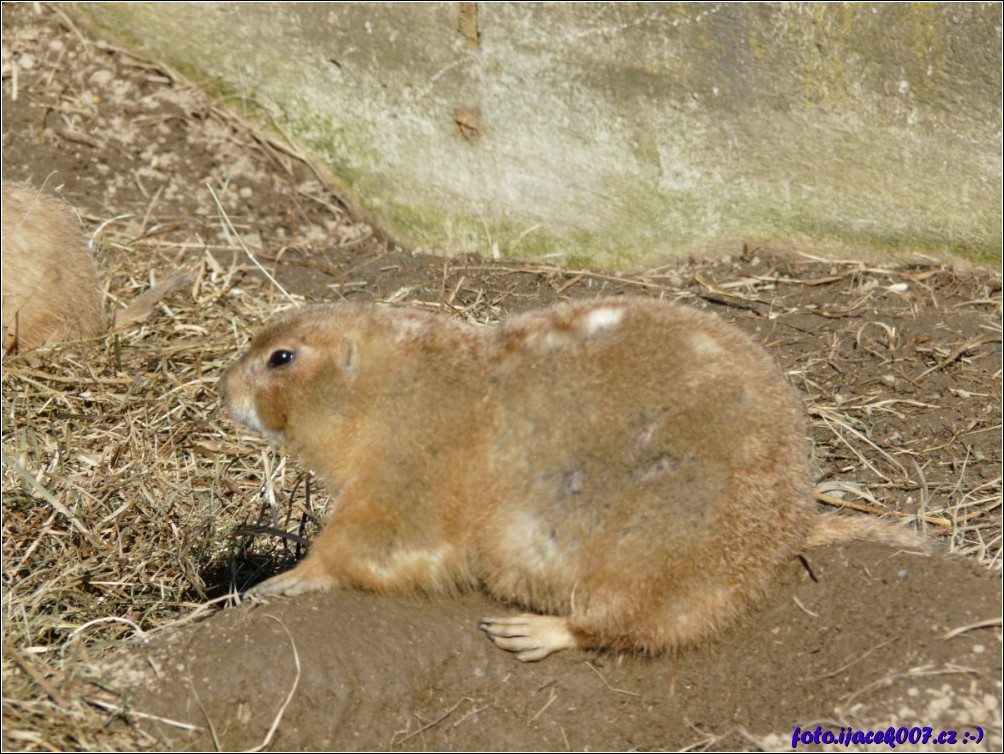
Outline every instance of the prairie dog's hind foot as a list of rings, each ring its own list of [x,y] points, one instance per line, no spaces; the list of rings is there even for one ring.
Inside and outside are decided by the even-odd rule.
[[[332,577],[312,566],[309,560],[302,562],[291,570],[281,573],[258,584],[246,591],[247,595],[259,597],[270,596],[293,596],[309,592],[328,591],[338,586],[336,580]]]
[[[523,614],[518,616],[483,619],[479,626],[499,648],[515,653],[520,661],[538,661],[557,651],[578,648],[578,642],[568,625],[567,619],[555,616]]]

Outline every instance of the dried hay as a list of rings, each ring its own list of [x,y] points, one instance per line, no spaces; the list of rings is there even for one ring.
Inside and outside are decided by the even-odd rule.
[[[3,400],[4,721],[10,736],[30,748],[98,748],[142,745],[139,741],[112,743],[105,716],[65,686],[81,646],[96,652],[121,640],[204,614],[208,600],[222,595],[207,590],[207,576],[234,591],[261,577],[254,569],[295,557],[298,547],[240,532],[250,517],[264,513],[270,525],[278,527],[283,490],[291,490],[308,506],[305,477],[253,438],[240,437],[221,416],[214,382],[254,326],[279,308],[261,284],[250,278],[237,288],[238,265],[223,268],[207,251],[183,293],[160,301],[150,319],[93,340],[31,352],[5,361],[2,378]],[[117,255],[108,286],[118,301],[136,299],[149,288],[149,268],[178,269],[169,247],[130,238],[128,226],[105,242],[131,252]],[[31,680],[10,672],[12,662],[24,668]],[[61,677],[54,685],[44,679],[53,670]],[[261,469],[264,456],[267,482],[263,487]]]

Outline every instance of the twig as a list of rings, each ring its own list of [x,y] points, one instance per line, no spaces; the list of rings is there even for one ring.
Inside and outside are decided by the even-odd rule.
[[[955,349],[943,360],[934,366],[924,371],[919,376],[915,378],[915,382],[918,382],[933,372],[943,369],[961,358],[962,356],[983,344],[1001,341],[1001,336],[977,339],[970,341]]]
[[[175,720],[168,718],[127,708],[121,705],[115,704],[94,698],[84,697],[84,701],[105,710],[129,717],[134,717],[159,722],[188,731],[195,732],[202,730],[200,726]]]
[[[846,500],[817,491],[813,493],[816,500],[832,506],[854,510],[878,516],[889,515],[904,518],[916,518],[913,514],[895,510],[887,510],[864,504]],[[924,515],[920,518],[926,523],[939,526],[951,527],[951,521],[942,517]]]
[[[1002,617],[993,617],[955,628],[947,632],[941,636],[941,640],[948,640],[973,630],[992,627],[1000,627],[1002,624]]]
[[[299,306],[299,304],[293,297],[258,261],[250,250],[243,241],[242,237],[236,231],[212,186],[207,182],[207,187],[213,199],[216,204],[221,217],[232,235],[237,241],[249,259],[270,282],[293,304]]]
[[[402,744],[429,729],[441,723],[453,713],[463,702],[467,701],[472,702],[470,698],[464,697],[459,700],[437,718],[417,729],[413,732],[396,741],[392,739],[391,746]]]
[[[289,639],[293,654],[296,673],[293,683],[286,698],[275,717],[265,738],[258,746],[244,751],[251,752],[256,752],[264,750],[270,743],[288,706],[292,700],[298,686],[301,674],[301,663],[296,644],[290,632],[284,623],[279,619],[271,615],[263,616],[278,623],[286,633]]]
[[[594,665],[591,662],[587,661],[585,663],[588,668],[594,672],[597,676],[609,690],[618,693],[620,693],[636,697],[641,697],[642,694],[628,690],[612,687]]]

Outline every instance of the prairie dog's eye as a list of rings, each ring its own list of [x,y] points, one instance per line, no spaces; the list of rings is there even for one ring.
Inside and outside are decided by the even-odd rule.
[[[290,350],[280,349],[273,352],[270,356],[267,365],[269,369],[278,368],[290,364],[295,358],[295,352]]]

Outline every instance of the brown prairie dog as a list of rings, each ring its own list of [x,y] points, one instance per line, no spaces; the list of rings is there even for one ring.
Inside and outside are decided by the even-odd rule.
[[[235,421],[287,446],[321,476],[334,496],[329,519],[302,563],[254,588],[261,596],[354,587],[381,592],[446,591],[479,586],[495,597],[522,605],[536,614],[485,620],[482,627],[497,645],[531,661],[570,647],[661,650],[699,641],[734,619],[765,590],[775,570],[806,545],[848,538],[868,528],[814,512],[800,402],[769,356],[747,336],[710,314],[654,300],[614,298],[565,305],[516,317],[497,327],[473,327],[442,316],[359,304],[323,305],[285,314],[266,327],[220,381],[221,393]]]
[[[97,270],[93,256],[86,246],[80,224],[68,205],[27,185],[4,181],[2,185],[2,309],[3,353],[34,349],[48,342],[94,336],[105,330],[106,322],[102,309]]]

